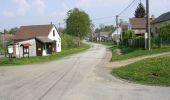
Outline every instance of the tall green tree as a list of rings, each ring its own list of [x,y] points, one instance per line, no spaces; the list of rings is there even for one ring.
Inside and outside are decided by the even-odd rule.
[[[100,27],[95,29],[95,33],[106,32],[113,32],[115,29],[116,28],[112,25],[102,25],[102,24],[99,26]]]
[[[144,18],[146,14],[145,15],[145,11],[146,13],[145,8],[142,3],[139,3],[139,4],[135,12],[135,18]]]
[[[75,8],[73,9],[68,11],[67,15],[66,24],[66,30],[67,34],[68,34],[78,37],[78,41],[76,42],[78,42],[78,46],[80,46],[80,40],[87,35],[88,35],[88,34],[90,31],[91,22],[88,14],[82,10],[78,9],[79,8]]]
[[[7,32],[10,34],[15,34],[17,32],[18,28],[16,27],[12,28]]]

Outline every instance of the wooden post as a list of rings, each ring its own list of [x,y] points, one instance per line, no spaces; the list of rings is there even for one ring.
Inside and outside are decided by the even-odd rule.
[[[150,26],[150,21],[149,8],[149,0],[146,0],[146,16],[147,26],[146,24],[147,28],[146,26],[147,30],[146,28],[148,35],[148,50],[151,50],[151,39]]]

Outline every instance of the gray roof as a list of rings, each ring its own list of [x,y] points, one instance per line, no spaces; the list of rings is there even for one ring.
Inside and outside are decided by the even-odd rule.
[[[44,43],[50,43],[55,42],[47,37],[43,37],[39,36],[35,38]]]
[[[166,21],[170,20],[170,12],[166,12],[168,13],[165,13],[161,15],[152,22],[153,23],[157,23]]]

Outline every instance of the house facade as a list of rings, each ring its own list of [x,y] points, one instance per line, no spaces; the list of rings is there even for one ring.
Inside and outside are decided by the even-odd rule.
[[[112,41],[112,34],[109,32],[100,32],[98,35],[98,40],[101,41]]]
[[[112,33],[112,37],[113,41],[117,42],[118,44],[120,42],[122,34],[122,27],[120,27],[116,28],[116,30]]]
[[[24,50],[24,44],[30,44],[29,49],[29,55],[32,56],[44,56],[50,54],[52,54],[54,52],[61,52],[61,40],[60,35],[59,35],[55,26],[56,25],[51,24],[49,25],[37,25],[25,26],[21,26],[19,30],[17,31],[15,36],[14,39],[16,43],[15,44],[15,56],[17,57],[21,57],[23,56],[25,51]]]
[[[161,15],[157,18],[151,23],[151,32],[152,32],[154,37],[158,37],[159,36],[159,32],[158,31],[161,26],[167,23],[170,23],[170,12],[166,12],[168,13],[165,13]]]
[[[146,19],[144,18],[130,18],[129,21],[129,30],[133,30],[137,36],[144,36],[144,35],[146,32]]]
[[[129,21],[129,28],[127,29],[132,30],[135,32],[136,36],[144,36],[144,35],[146,32],[146,18],[130,18]],[[150,23],[153,22],[153,21],[155,18],[153,14],[150,19]]]

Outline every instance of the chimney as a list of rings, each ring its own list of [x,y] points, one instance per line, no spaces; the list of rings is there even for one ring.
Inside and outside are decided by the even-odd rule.
[[[155,16],[153,15],[151,15],[151,20],[155,20]]]

